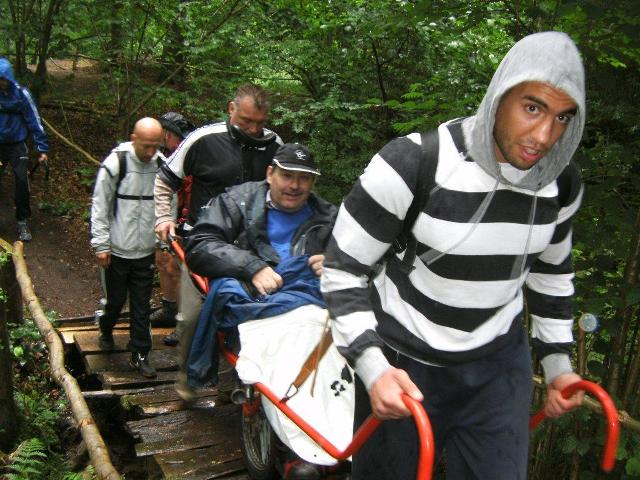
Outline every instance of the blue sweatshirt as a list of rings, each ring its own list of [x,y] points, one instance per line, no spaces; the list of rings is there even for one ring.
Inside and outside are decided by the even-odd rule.
[[[30,132],[38,152],[47,152],[49,148],[47,136],[42,125],[36,106],[29,91],[25,87],[21,86],[16,82],[11,64],[6,58],[0,58],[0,77],[9,81],[9,88],[5,90],[0,89],[0,144],[11,144],[25,141]]]

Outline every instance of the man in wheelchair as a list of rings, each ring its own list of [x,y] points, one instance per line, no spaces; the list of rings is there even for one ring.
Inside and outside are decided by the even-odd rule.
[[[305,145],[298,144],[286,144],[279,147],[263,182],[250,182],[232,187],[211,201],[203,211],[185,243],[187,267],[194,273],[212,280],[209,294],[203,306],[196,326],[185,337],[191,348],[184,368],[189,388],[217,383],[217,352],[215,348],[215,330],[234,327],[247,320],[259,318],[271,318],[304,305],[324,306],[319,287],[319,277],[322,271],[325,250],[337,213],[337,208],[314,194],[312,189],[319,173],[312,154]],[[319,478],[319,470],[312,464],[302,461],[292,454],[288,454],[283,469],[286,479],[304,479]]]

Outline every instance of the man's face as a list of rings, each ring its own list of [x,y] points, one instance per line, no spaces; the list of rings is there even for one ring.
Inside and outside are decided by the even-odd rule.
[[[553,146],[560,138],[567,128],[569,123],[577,111],[577,105],[566,93],[545,83],[537,82],[524,82],[514,87],[503,96],[497,110],[494,129],[495,149],[498,162],[508,163],[520,170],[527,170],[534,166]]]
[[[315,175],[307,172],[293,171],[271,166],[267,168],[267,181],[270,186],[270,190],[271,200],[277,209],[287,212],[295,212],[301,209],[307,201],[315,181]]]
[[[254,100],[250,97],[242,97],[237,104],[233,101],[229,102],[228,109],[230,117],[230,123],[237,126],[247,134],[259,138],[263,136],[263,129],[268,119],[268,112],[266,111],[257,109]]]
[[[0,90],[5,91],[6,91],[9,89],[10,83],[6,78],[2,77],[0,77]]]
[[[136,156],[143,162],[148,163],[162,146],[163,135],[162,134],[162,129],[157,132],[153,131],[148,132],[146,131],[142,131],[137,134],[132,134],[131,138]]]

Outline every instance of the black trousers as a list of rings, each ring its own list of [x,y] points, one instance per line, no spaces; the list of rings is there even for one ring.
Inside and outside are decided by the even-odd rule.
[[[152,349],[150,319],[150,301],[152,292],[154,272],[154,254],[138,259],[125,259],[112,254],[109,267],[104,271],[105,284],[107,296],[107,302],[104,315],[99,320],[101,333],[111,333],[129,294],[130,320],[130,338],[127,348],[132,352],[146,354]]]
[[[25,142],[10,144],[0,144],[0,161],[2,164],[0,175],[3,174],[7,165],[11,165],[15,178],[15,191],[14,196],[16,220],[21,221],[27,220],[31,216],[29,184],[28,177],[28,168],[29,164],[28,149]]]
[[[525,480],[527,475],[529,410],[533,391],[531,361],[527,338],[524,332],[516,340],[499,351],[477,361],[451,367],[440,367],[426,365],[386,348],[385,354],[393,366],[406,370],[426,398],[423,404],[428,414],[434,433],[437,459],[446,451],[447,480]],[[379,480],[412,480],[416,479],[418,456],[418,439],[413,417],[405,419],[384,421],[353,458],[352,480],[374,479]],[[361,381],[357,378],[355,422],[356,429],[371,412],[368,395]]]

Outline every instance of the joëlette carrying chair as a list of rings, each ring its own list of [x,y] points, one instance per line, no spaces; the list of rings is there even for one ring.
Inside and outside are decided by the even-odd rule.
[[[317,360],[325,354],[331,342],[326,336],[321,336],[318,344],[303,363],[299,374],[289,386],[286,393],[282,396],[277,395],[270,387],[260,382],[250,385],[247,394],[248,401],[243,403],[243,419],[249,419],[260,416],[264,422],[264,414],[260,410],[260,398],[253,392],[257,392],[267,399],[310,438],[329,455],[337,460],[345,460],[355,453],[377,428],[381,421],[372,416],[368,418],[354,435],[349,444],[343,449],[339,449],[288,405],[289,400],[294,396],[305,381],[311,382]],[[427,480],[431,478],[434,459],[434,442],[429,420],[421,404],[405,395],[404,402],[411,411],[414,418],[420,439],[419,460],[417,475],[417,480]],[[258,478],[270,478],[269,471],[273,466],[268,458],[269,451],[251,451],[256,445],[243,445],[246,460],[253,464],[248,466],[251,473]],[[218,336],[221,352],[230,364],[235,366],[239,357],[226,348],[223,333],[219,332]],[[207,280],[189,271],[196,286],[205,294],[209,288]],[[171,246],[181,261],[185,260],[184,251],[177,240],[170,239]],[[261,450],[268,450],[273,448],[270,438],[262,437],[257,442],[266,442],[267,446],[260,445]],[[243,427],[243,441],[249,440],[245,437],[245,430]],[[264,464],[260,465],[261,460]]]
[[[243,403],[243,418],[252,418],[260,415],[260,400],[252,394],[254,390],[266,398],[326,452],[337,460],[345,460],[358,451],[382,421],[372,415],[365,421],[354,435],[348,446],[342,450],[337,448],[289,406],[288,401],[313,372],[313,366],[309,367],[310,359],[314,357],[319,358],[325,353],[331,340],[323,336],[304,363],[299,375],[293,382],[284,396],[278,396],[266,385],[259,382],[251,385],[247,397],[251,400]],[[598,385],[590,381],[582,380],[567,387],[561,392],[566,399],[577,391],[581,390],[591,394],[600,402],[606,421],[607,430],[601,463],[602,470],[606,472],[613,470],[620,429],[617,410],[610,396]],[[403,395],[403,400],[413,416],[420,440],[417,480],[431,480],[435,451],[433,435],[428,417],[420,402],[415,401],[407,395]],[[237,356],[225,347],[224,334],[219,331],[218,338],[222,353],[230,364],[235,366],[238,360]],[[545,411],[541,410],[531,417],[529,426],[532,431],[545,419]],[[194,282],[202,292],[208,292],[208,280],[190,272]],[[175,239],[171,239],[171,246],[183,263],[185,259],[183,249]],[[254,452],[258,463],[266,452]],[[271,465],[264,465],[266,474]],[[256,472],[260,478],[261,472]],[[261,478],[269,478],[268,475]],[[250,457],[252,452],[248,452]]]

